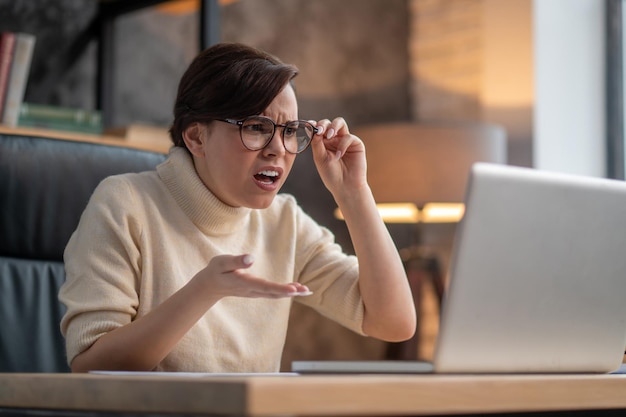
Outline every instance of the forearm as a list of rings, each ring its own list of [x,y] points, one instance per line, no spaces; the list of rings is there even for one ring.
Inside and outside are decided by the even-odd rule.
[[[206,296],[200,285],[199,280],[195,279],[174,294],[168,299],[146,315],[128,324],[102,336],[89,348],[74,358],[71,364],[72,372],[85,372],[91,370],[115,370],[148,371],[154,369],[171,351],[180,340],[217,300]]]
[[[401,260],[394,244],[376,208],[375,201],[366,180],[366,165],[365,147],[359,138],[351,134],[344,119],[339,117],[332,120],[325,119],[317,123],[318,132],[311,144],[315,163],[321,178],[327,188],[332,194],[344,216],[359,263],[359,287],[365,308],[363,330],[368,335],[389,341],[406,340],[414,334],[416,325],[416,315],[411,293]]]
[[[271,281],[247,272],[254,261],[252,255],[222,255],[212,258],[207,267],[197,273],[187,284],[145,316],[102,336],[89,348],[72,360],[72,370],[78,373],[94,369],[109,370],[125,370],[148,371],[154,369],[171,351],[182,338],[215,303],[225,297],[232,296],[255,298],[276,298],[292,297],[309,291],[307,287],[296,282],[280,283]]]
[[[363,330],[367,335],[390,341],[406,340],[414,334],[416,322],[416,314],[406,274],[396,247],[376,208],[374,199],[369,188],[365,188],[349,195],[342,195],[336,198],[345,219],[359,263],[359,285],[365,307]]]

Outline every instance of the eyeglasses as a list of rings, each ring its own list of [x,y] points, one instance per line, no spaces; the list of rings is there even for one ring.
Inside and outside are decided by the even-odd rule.
[[[240,130],[240,138],[245,148],[252,151],[264,149],[271,141],[278,126],[283,128],[282,142],[287,152],[294,154],[303,152],[309,145],[313,136],[319,130],[309,122],[301,120],[291,121],[284,124],[278,124],[268,117],[260,116],[252,116],[242,120],[226,119],[218,119],[216,120],[239,126]]]

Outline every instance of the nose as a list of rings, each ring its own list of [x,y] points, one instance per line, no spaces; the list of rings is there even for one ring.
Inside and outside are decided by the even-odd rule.
[[[280,156],[285,155],[286,151],[283,140],[284,129],[280,127],[276,127],[274,134],[271,140],[268,144],[263,150],[263,156]]]

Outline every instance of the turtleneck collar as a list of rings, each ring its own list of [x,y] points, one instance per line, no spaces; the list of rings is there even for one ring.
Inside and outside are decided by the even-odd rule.
[[[181,208],[185,213],[202,232],[208,235],[222,235],[227,234],[247,224],[246,220],[252,209],[241,207],[237,208],[229,206],[220,201],[206,186],[199,177],[195,169],[192,157],[187,150],[175,146],[171,148],[167,160],[157,166],[157,173]]]

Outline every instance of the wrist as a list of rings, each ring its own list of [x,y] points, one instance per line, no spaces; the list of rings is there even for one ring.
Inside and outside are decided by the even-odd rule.
[[[362,213],[368,209],[366,208],[372,208],[376,211],[376,205],[370,186],[366,184],[359,188],[345,189],[333,196],[339,208],[345,216],[352,212],[357,213]]]

